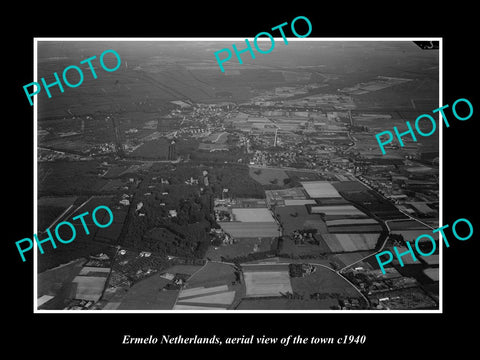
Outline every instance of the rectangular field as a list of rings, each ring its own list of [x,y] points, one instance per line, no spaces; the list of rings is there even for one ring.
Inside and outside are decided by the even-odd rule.
[[[281,296],[281,293],[292,292],[292,288],[288,271],[244,271],[244,277],[246,288],[246,297],[258,297],[277,296]]]
[[[77,299],[96,301],[98,301],[102,294],[106,279],[105,277],[87,276],[78,276],[71,282],[76,285],[74,298]]]
[[[267,222],[220,222],[219,224],[224,231],[228,233],[235,238],[248,238],[275,237],[280,235],[277,223]]]
[[[311,198],[334,198],[341,197],[337,190],[333,186],[330,182],[326,181],[309,181],[307,182],[301,182],[301,184],[307,193]]]
[[[195,297],[190,298],[186,298],[182,297],[180,301],[183,303],[200,303],[218,305],[229,305],[233,302],[235,295],[235,291],[228,291],[222,292],[212,294],[211,292],[206,295]]]
[[[422,230],[426,231],[431,232],[431,229],[430,229],[424,225],[414,220],[404,220],[400,221],[390,221],[388,224],[392,232],[398,230]]]
[[[266,222],[266,223],[270,222],[274,223],[275,221],[272,216],[271,212],[266,208],[235,208],[231,210],[234,217],[235,221],[246,222]]]
[[[332,252],[352,252],[356,251],[369,250],[374,248],[376,244],[379,237],[378,233],[350,234],[347,233],[343,234],[321,234],[321,236]]]
[[[334,226],[349,225],[358,225],[371,224],[375,224],[379,223],[376,220],[371,218],[366,218],[368,219],[345,219],[331,220],[327,220],[326,223],[328,227]]]
[[[355,207],[351,205],[334,205],[330,206],[311,206],[311,213],[323,213],[327,216],[335,216],[339,215],[352,216],[361,216],[366,217],[366,214],[359,210]]]
[[[285,206],[294,206],[303,205],[312,204],[312,205],[317,203],[315,200],[311,199],[296,199],[288,200],[289,199],[285,200],[284,201]]]
[[[193,288],[185,289],[182,290],[179,296],[179,299],[184,298],[195,296],[203,295],[211,293],[219,292],[223,292],[228,290],[228,286],[226,285],[221,285],[207,288],[203,287],[197,287]]]

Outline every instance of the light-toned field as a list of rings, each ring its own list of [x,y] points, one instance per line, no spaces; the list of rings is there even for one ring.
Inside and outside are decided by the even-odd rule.
[[[375,246],[379,237],[379,233],[366,233],[362,234],[321,234],[323,239],[332,252],[349,252],[367,250],[373,249]]]
[[[39,308],[44,304],[48,302],[50,300],[54,298],[54,296],[48,295],[43,295],[37,299],[37,307]]]
[[[76,286],[74,299],[78,299],[96,301],[98,301],[102,294],[106,279],[105,277],[87,276],[78,276],[72,281]]]
[[[251,238],[274,237],[279,236],[280,232],[276,223],[268,222],[220,222],[219,224],[225,232],[229,234],[235,238]]]
[[[266,208],[233,208],[232,211],[235,221],[246,222],[275,222],[270,211]]]
[[[227,291],[213,294],[209,293],[203,296],[194,297],[186,298],[182,298],[180,299],[182,303],[197,303],[214,304],[229,305],[233,302],[235,295],[235,291]]]
[[[311,211],[313,213],[323,213],[329,216],[341,215],[354,216],[367,216],[367,215],[355,207],[351,205],[335,205],[331,206],[312,206]]]
[[[246,288],[246,297],[281,296],[281,293],[292,292],[289,274],[288,271],[244,271],[244,277]]]
[[[236,292],[231,286],[235,279],[234,270],[231,265],[220,263],[208,262],[205,266],[191,276],[187,281],[185,288],[180,291],[175,305],[173,310],[186,309],[227,309],[233,302],[235,298]]]
[[[423,270],[424,274],[434,281],[439,281],[439,268],[428,268]]]
[[[179,300],[181,298],[185,298],[199,296],[203,296],[203,295],[211,293],[228,291],[228,286],[226,285],[219,285],[219,286],[204,288],[206,287],[197,287],[193,288],[185,289],[182,290],[179,296]]]
[[[285,206],[292,206],[303,205],[312,204],[316,204],[316,201],[312,199],[296,199],[288,200],[289,199],[285,200],[284,201]]]
[[[226,309],[233,303],[235,296],[235,291],[229,290],[227,285],[219,285],[221,286],[207,287],[199,287],[181,290],[176,303],[173,309],[175,310],[184,309]]]
[[[307,193],[311,198],[332,198],[341,197],[337,190],[333,186],[330,182],[326,181],[308,181],[306,182],[301,182],[301,184]]]

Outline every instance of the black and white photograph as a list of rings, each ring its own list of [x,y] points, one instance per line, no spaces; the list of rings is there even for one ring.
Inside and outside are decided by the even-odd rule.
[[[439,227],[439,132],[434,117],[421,116],[439,108],[440,47],[426,49],[409,39],[290,39],[286,45],[281,37],[265,41],[232,39],[236,49],[247,48],[246,52],[232,50],[232,42],[205,40],[94,41],[37,39],[38,92],[37,96],[37,238],[43,240],[37,252],[37,310],[301,311],[438,310],[441,303],[438,234],[431,231]],[[218,62],[213,55],[220,50],[239,58]],[[468,104],[457,104],[459,114],[468,115]],[[56,69],[63,74],[57,84],[53,75]]]
[[[392,356],[436,357],[451,349],[474,353],[477,331],[466,328],[475,318],[479,223],[476,164],[479,104],[475,12],[465,4],[431,5],[410,2],[377,6],[364,3],[308,3],[297,4],[197,3],[31,4],[7,11],[13,22],[4,21],[2,50],[4,125],[3,219],[4,301],[8,304],[6,350],[17,355],[31,346],[35,356],[55,359],[76,356],[103,358],[167,357],[180,358],[272,357],[365,358]]]

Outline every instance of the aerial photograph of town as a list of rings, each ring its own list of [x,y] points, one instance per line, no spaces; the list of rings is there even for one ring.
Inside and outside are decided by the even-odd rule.
[[[45,239],[63,220],[74,224],[77,236],[71,243],[43,244],[44,254],[36,253],[36,306],[37,310],[155,311],[337,311],[438,310],[441,304],[439,246],[431,256],[393,258],[382,271],[375,255],[386,250],[403,252],[418,236],[439,227],[440,167],[439,132],[427,137],[403,137],[404,147],[394,140],[381,151],[375,135],[389,129],[407,130],[405,123],[439,107],[439,49],[426,49],[408,40],[357,40],[293,39],[287,45],[278,42],[269,54],[242,54],[243,64],[233,55],[221,71],[213,53],[223,48],[245,48],[244,39],[225,41],[209,38],[196,40],[46,40],[37,42],[37,75],[52,83],[54,74],[73,64],[83,69],[83,83],[77,87],[50,87],[51,99],[43,92],[37,95],[36,202],[38,239]],[[91,216],[84,218],[85,223],[70,220],[86,212],[90,214],[100,205],[110,208],[114,221],[107,227],[94,226]],[[113,72],[104,71],[97,58],[110,48],[121,56],[121,65]],[[97,55],[91,66],[98,76],[93,77],[88,64],[80,61]],[[105,55],[105,66],[115,67],[115,57]],[[424,249],[431,249],[431,242],[425,239]],[[67,240],[72,231],[63,226]],[[74,70],[68,76],[75,83]]]

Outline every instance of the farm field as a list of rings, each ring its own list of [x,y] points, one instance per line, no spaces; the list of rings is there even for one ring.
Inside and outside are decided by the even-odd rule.
[[[187,281],[186,289],[194,287],[201,287],[199,286],[208,287],[222,285],[230,282],[235,280],[234,269],[231,265],[227,264],[211,262],[207,262],[206,265],[193,274]]]
[[[311,206],[311,213],[322,213],[326,215],[327,219],[334,216],[341,217],[341,216],[348,217],[366,217],[367,215],[352,205],[333,205],[329,206]]]
[[[408,265],[414,264],[418,264],[418,260],[416,261],[415,261],[410,253],[409,253],[404,256],[401,257],[403,264]],[[404,253],[408,251],[407,247],[403,246],[396,246],[398,253],[400,254]],[[392,264],[399,265],[399,259],[396,257],[394,257],[392,263]]]
[[[315,266],[316,271],[303,277],[291,277],[292,290],[302,295],[307,299],[310,298],[310,294],[319,293],[329,295],[334,298],[343,297],[360,297],[360,294],[344,279],[333,271],[321,266]]]
[[[233,258],[247,255],[254,252],[255,246],[257,249],[257,251],[262,252],[271,250],[273,238],[243,238],[232,244],[225,245],[221,245],[216,248],[212,246],[210,246],[204,257],[213,261],[221,261],[222,257],[229,259]]]
[[[177,264],[162,270],[135,283],[128,289],[126,293],[115,294],[110,301],[112,306],[121,310],[172,310],[180,290],[173,288],[169,290],[164,287],[173,282],[167,279],[167,274],[175,275],[180,274],[187,277],[199,270],[202,266],[194,265],[189,265]],[[138,270],[143,268],[142,261],[146,264],[151,258],[137,258],[133,257],[134,264],[130,259],[129,263],[124,263],[124,259],[120,261],[122,264],[116,264],[117,270],[126,275],[135,274]]]
[[[439,232],[434,233],[433,234],[431,229],[426,228],[423,230],[393,230],[392,233],[402,235],[405,241],[414,242],[418,236],[425,234],[427,234],[434,238],[434,239],[438,241],[439,239]],[[430,242],[430,241],[427,237],[423,237],[419,242]]]
[[[272,222],[219,222],[219,224],[225,232],[229,234],[236,239],[251,238],[255,237],[260,238],[270,238],[279,236],[280,234],[277,223]]]
[[[122,187],[126,185],[126,181],[119,179],[113,179],[111,180],[110,180],[103,186],[98,190],[101,192],[113,192],[117,191]]]
[[[439,263],[439,254],[432,254],[434,255],[426,256],[419,256],[418,258],[420,259],[429,265],[433,266],[437,265],[438,267]]]
[[[287,267],[283,265],[255,265],[253,266],[243,266],[243,272],[246,289],[246,297],[281,296],[281,293],[293,292],[290,282],[290,278]]]
[[[326,223],[328,227],[347,225],[355,225],[374,224],[378,224],[378,221],[374,219],[370,218],[365,218],[367,219],[345,219],[327,220]]]
[[[423,271],[425,275],[434,281],[439,281],[439,268],[426,268],[428,269],[424,269]]]
[[[200,287],[182,290],[179,295],[176,303],[173,309],[175,310],[204,309],[227,309],[233,302],[235,298],[235,290],[229,290],[227,284],[214,287]]]
[[[326,181],[308,181],[304,182],[301,182],[301,184],[307,193],[311,198],[340,198],[341,196],[335,188],[330,182]]]
[[[247,222],[270,222],[274,223],[275,221],[272,216],[271,212],[266,208],[234,208],[231,210],[234,217],[234,221]]]
[[[381,197],[371,190],[364,191],[343,191],[342,196],[347,200],[351,202],[359,207],[363,210],[373,214],[384,220],[395,219],[400,219],[404,218],[407,219],[407,216],[402,213],[389,201]]]
[[[115,164],[107,170],[107,171],[103,176],[103,178],[108,179],[112,179],[120,176],[129,168],[127,165],[123,165]]]
[[[80,272],[84,263],[85,263],[87,259],[81,258],[72,261],[64,265],[59,266],[37,274],[37,294],[39,298],[44,295],[50,295],[56,297],[49,304],[45,304],[44,306],[38,308],[49,308],[55,304],[52,308],[63,308],[63,303],[67,298],[68,294],[66,294],[67,287]]]
[[[234,302],[239,285],[236,285],[236,277],[234,272],[234,268],[230,265],[221,263],[208,262],[189,278],[185,286],[180,292],[174,307],[174,310],[219,309],[226,309]]]
[[[39,198],[37,204],[40,206],[46,206],[59,207],[66,208],[74,203],[77,198],[77,196],[44,196]]]
[[[320,235],[328,246],[331,252],[351,252],[374,249],[377,242],[379,238],[379,233],[375,233],[353,234],[344,233],[342,234],[322,234]]]
[[[47,244],[43,247],[44,251],[44,254],[40,254],[38,250],[38,272],[41,272],[79,258],[100,253],[106,253],[111,254],[112,249],[109,245],[95,242],[93,240],[97,226],[89,226],[90,234],[86,236],[82,224],[77,225],[75,225],[76,233],[76,238],[70,243],[66,244],[58,243],[56,249],[55,249]],[[71,230],[67,227],[62,227],[59,232],[61,237],[67,240],[71,238]],[[48,234],[38,234],[39,239],[47,238]],[[63,232],[65,229],[65,235]]]
[[[75,162],[75,166],[70,162],[66,161],[44,162],[38,163],[38,193],[40,197],[44,195],[53,196],[69,196],[72,194],[91,194],[99,191],[108,181],[98,177],[99,169],[99,162],[95,160],[90,161],[83,161]]]
[[[121,233],[123,226],[123,224],[119,223],[112,223],[112,224],[105,228],[99,228],[96,233],[95,237],[95,241],[105,242],[111,244],[115,244],[117,243]]]
[[[302,205],[298,205],[296,206],[288,206],[276,207],[274,211],[276,216],[278,220],[281,224],[283,228],[285,235],[291,235],[295,230],[304,229],[317,229],[317,233],[323,233],[327,232],[327,227],[319,214],[309,214],[306,206]]]
[[[339,182],[332,182],[332,186],[340,193],[345,192],[366,191],[369,189],[359,181],[341,181]]]
[[[146,142],[129,154],[130,157],[136,158],[146,158],[151,159],[166,160],[168,155],[168,149],[170,142],[167,138],[162,138]]]
[[[404,221],[390,221],[388,224],[392,232],[394,231],[411,230],[419,230],[426,231],[423,233],[431,233],[431,229],[420,223],[414,220],[406,220]]]
[[[121,300],[120,304],[118,305],[117,309],[122,310],[171,310],[173,307],[179,291],[177,290],[162,290],[169,281],[159,276],[159,274],[155,274],[133,285]]]
[[[76,276],[72,281],[75,294],[71,297],[79,299],[97,302],[102,294],[106,281],[106,277],[102,276]]]
[[[301,181],[314,181],[325,180],[321,175],[316,172],[298,171],[291,170],[287,170],[284,172],[288,175],[287,176],[291,178],[293,182],[299,186]]]
[[[37,221],[38,231],[45,231],[67,208],[54,206],[37,206]]]

